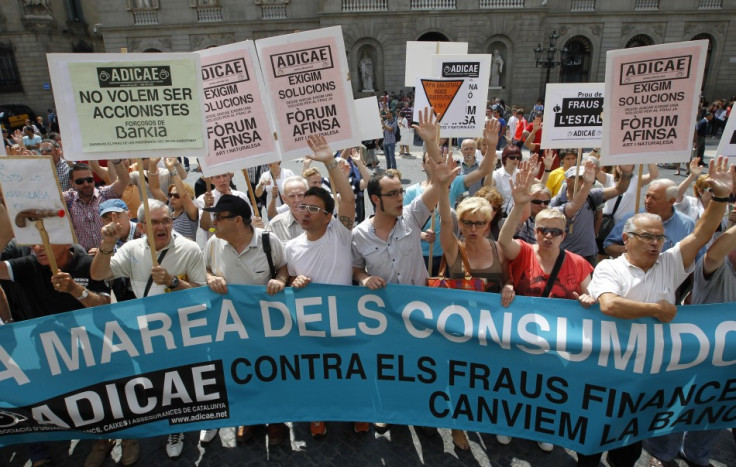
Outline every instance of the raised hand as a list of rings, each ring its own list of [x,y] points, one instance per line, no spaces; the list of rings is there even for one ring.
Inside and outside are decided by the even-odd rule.
[[[728,197],[733,189],[733,177],[731,172],[733,169],[733,165],[729,170],[728,158],[722,156],[718,156],[717,160],[711,160],[709,166],[709,174],[706,182],[711,189],[714,197]]]
[[[412,127],[417,133],[423,141],[432,143],[436,142],[439,134],[439,127],[438,118],[434,113],[434,109],[426,106],[424,109],[418,112],[419,120],[419,124],[413,124]]]
[[[546,149],[544,153],[544,156],[542,160],[544,164],[546,170],[550,170],[554,162],[554,158],[555,156],[554,151],[550,149]]]
[[[532,153],[528,162],[529,162],[529,170],[533,173],[538,173],[539,167],[539,154],[537,153]]]
[[[427,163],[424,165],[429,169],[431,180],[439,185],[449,185],[450,182],[459,171],[460,169],[452,156],[452,152],[448,151],[443,155],[443,162],[437,163],[430,158],[427,158]]]
[[[485,122],[485,125],[483,131],[483,139],[489,150],[493,150],[494,151],[497,146],[499,137],[499,121],[495,118],[491,118],[490,120]]]
[[[350,155],[350,157],[355,165],[357,165],[362,162],[362,160],[360,156],[360,151],[356,148],[352,148]]]
[[[516,181],[514,182],[512,178],[509,181],[511,188],[511,193],[515,203],[519,205],[527,203],[532,199],[532,195],[530,193],[530,188],[535,181],[535,172],[531,170],[528,161],[524,161],[519,163],[519,170],[516,176]]]
[[[307,140],[309,148],[313,151],[313,155],[307,155],[306,158],[313,160],[322,162],[326,164],[334,160],[333,154],[325,138],[320,135],[310,135]]]
[[[587,161],[584,166],[584,171],[582,177],[583,177],[583,181],[591,185],[595,182],[596,168],[596,164],[592,161]]]
[[[701,175],[703,170],[703,166],[700,165],[700,159],[701,158],[697,157],[691,160],[689,166],[690,174],[696,179]]]
[[[168,157],[164,158],[164,163],[167,169],[171,172],[175,171],[176,170],[176,166],[177,158],[175,157]]]
[[[535,116],[532,126],[533,130],[533,131],[537,131],[541,129],[543,127],[542,116],[540,115]]]

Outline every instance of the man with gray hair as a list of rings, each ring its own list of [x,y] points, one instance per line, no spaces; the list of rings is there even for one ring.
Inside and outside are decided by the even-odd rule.
[[[645,195],[645,212],[658,215],[664,226],[666,238],[662,247],[662,251],[666,251],[688,235],[693,232],[695,224],[694,220],[674,209],[678,189],[674,182],[668,179],[657,179],[651,182]],[[630,214],[621,219],[614,227],[603,244],[606,253],[613,258],[619,257],[625,250],[622,234],[626,221],[634,215]]]
[[[282,198],[286,210],[273,217],[269,223],[269,230],[276,235],[283,244],[294,238],[298,237],[304,231],[300,224],[300,212],[298,207],[304,198],[305,193],[309,187],[307,182],[302,176],[293,176],[285,179],[282,185],[283,189]]]
[[[670,322],[676,316],[675,294],[678,287],[694,269],[694,263],[699,250],[708,242],[716,230],[723,216],[733,184],[726,157],[719,157],[717,162],[711,161],[707,183],[714,194],[711,202],[693,231],[666,251],[662,251],[667,238],[664,223],[659,215],[649,212],[636,214],[626,221],[623,232],[624,253],[617,258],[602,261],[594,271],[592,280],[588,287],[589,294],[599,302],[601,312],[606,315],[624,319],[633,319],[650,317],[662,322]],[[676,433],[653,438],[647,441],[647,449],[652,455],[649,466],[667,465],[677,454],[682,443],[682,434]],[[613,462],[617,465],[634,465],[641,452],[641,442],[609,451],[609,463]],[[600,454],[578,457],[578,466],[598,465]]]
[[[160,201],[149,198],[149,217],[145,216],[143,203],[138,210],[138,223],[151,225],[158,264],[154,267],[147,237],[128,241],[115,251],[116,242],[123,232],[123,227],[114,221],[102,227],[102,241],[92,262],[89,275],[96,280],[111,279],[123,277],[129,278],[133,291],[138,298],[196,287],[206,284],[206,273],[202,251],[197,244],[173,231],[172,213],[169,207]],[[172,458],[180,455],[183,448],[183,433],[169,434],[166,449],[167,455]]]

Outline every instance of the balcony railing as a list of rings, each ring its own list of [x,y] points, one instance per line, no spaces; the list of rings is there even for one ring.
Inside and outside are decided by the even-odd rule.
[[[198,7],[197,12],[198,22],[202,23],[209,22],[222,22],[222,11],[220,7],[207,7],[209,8],[202,7]]]
[[[152,25],[159,24],[157,10],[138,10],[132,12],[134,17],[134,25]]]
[[[723,1],[721,0],[699,0],[699,2],[698,9],[703,10],[708,10],[721,9]]]
[[[572,12],[590,12],[595,11],[595,0],[572,0],[571,9]]]
[[[262,19],[266,20],[281,19],[287,19],[286,10],[286,5],[261,5],[262,13]]]
[[[388,11],[388,0],[342,0],[342,12],[359,12],[382,11]]]
[[[456,0],[411,0],[410,6],[411,10],[448,10],[456,8]]]
[[[635,0],[635,11],[655,11],[659,9],[659,0]]]
[[[480,0],[480,8],[489,9],[495,9],[518,8],[524,8],[524,0]]]

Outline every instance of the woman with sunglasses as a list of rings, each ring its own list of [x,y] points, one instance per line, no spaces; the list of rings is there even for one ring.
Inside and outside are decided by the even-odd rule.
[[[199,221],[199,210],[193,199],[194,197],[194,191],[192,187],[184,182],[179,175],[176,168],[177,158],[170,157],[164,159],[164,163],[170,174],[172,183],[167,187],[168,191],[164,198],[167,201],[173,212],[173,230],[192,241],[196,241],[196,234]],[[157,184],[157,177],[149,177],[149,186],[152,192]],[[154,197],[159,198],[154,192]],[[149,173],[154,173],[154,171],[149,171]]]
[[[519,223],[523,211],[533,198],[530,188],[534,182],[535,170],[530,169],[528,163],[524,162],[520,166],[515,183],[511,180],[511,192],[514,204],[501,230],[498,240],[499,246],[509,264],[511,277],[516,294],[526,296],[572,299],[578,300],[585,308],[596,302],[587,294],[593,268],[582,256],[561,250],[560,246],[565,236],[566,216],[558,210],[546,208],[540,210],[535,217],[536,244],[532,245],[522,240],[512,238]],[[512,437],[497,434],[498,443],[510,444]],[[538,442],[540,448],[547,453],[555,447],[550,443]],[[556,277],[550,278],[559,257],[561,261]]]
[[[449,270],[447,277],[461,279],[465,277],[461,248],[465,249],[472,277],[486,279],[486,292],[502,293],[502,306],[507,307],[513,301],[514,295],[512,284],[508,281],[508,270],[503,253],[497,243],[489,237],[491,222],[496,213],[494,207],[485,198],[474,196],[467,198],[460,203],[456,209],[459,228],[464,240],[460,242],[454,232],[453,218],[450,205],[450,186],[452,176],[445,180],[438,180],[440,190],[439,195],[439,212],[441,220],[440,241]],[[452,438],[455,445],[462,450],[469,450],[469,443],[463,430],[452,429]]]

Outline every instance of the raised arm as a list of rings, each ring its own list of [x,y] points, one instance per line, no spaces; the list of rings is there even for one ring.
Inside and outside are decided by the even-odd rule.
[[[348,179],[339,167],[338,161],[334,158],[333,153],[324,137],[320,135],[309,135],[307,142],[314,154],[306,156],[310,159],[324,163],[328,173],[331,177],[339,197],[338,218],[343,225],[350,230],[352,230],[355,217],[355,197]]]
[[[413,124],[412,127],[421,138],[425,144],[426,149],[429,157],[431,157],[435,162],[439,163],[443,161],[438,142],[439,132],[439,124],[433,108],[425,107],[423,110],[418,112],[419,120],[419,124]]]
[[[157,165],[160,158],[151,158],[147,161],[149,162],[148,171],[148,183],[149,189],[154,198],[164,203],[168,203],[168,198],[166,194],[164,194],[160,186],[159,174]]]
[[[448,161],[441,167],[433,167],[431,179],[431,186],[423,194],[422,199],[426,205],[427,199],[425,198],[430,190],[436,192],[435,203],[439,197],[440,231],[440,240],[442,248],[448,264],[453,264],[457,256],[458,250],[458,246],[453,227],[451,208],[449,198],[450,194],[449,189],[453,179],[454,172],[458,172],[459,168],[453,168],[452,171],[446,169],[454,165],[451,156]]]
[[[109,172],[113,172],[107,168],[101,166],[97,160],[89,160],[89,166],[92,171],[107,184],[111,183]],[[111,163],[108,161],[108,165]]]
[[[537,115],[534,119],[532,128],[531,132],[524,131],[521,137],[525,139],[525,146],[531,151],[535,151],[536,149],[534,141],[536,133],[542,129],[543,124],[541,115]]]
[[[497,119],[493,118],[486,122],[483,132],[483,136],[487,155],[491,150],[491,158],[485,155],[477,170],[465,175],[463,181],[466,189],[491,174],[496,164],[496,156],[495,149],[498,142],[499,124]]]
[[[648,173],[644,174],[642,177],[641,185],[643,186],[649,184],[651,181],[656,179],[659,175],[659,170],[657,164],[648,164]]]
[[[678,189],[676,201],[677,203],[681,202],[692,182],[696,180],[701,175],[702,171],[702,166],[699,165],[700,158],[695,158],[690,161],[689,169],[689,175],[678,185]]]
[[[733,181],[728,169],[728,159],[720,155],[716,161],[711,160],[709,166],[709,174],[706,182],[711,189],[712,195],[711,200],[692,233],[679,242],[683,265],[687,269],[695,259],[698,252],[713,236],[725,213],[729,195],[733,188]]]
[[[93,258],[90,268],[90,277],[95,280],[99,281],[111,278],[113,275],[110,266],[110,262],[117,240],[123,232],[123,228],[114,221],[102,227],[101,231],[102,235],[102,241],[97,251]]]
[[[516,177],[516,182],[510,181],[512,197],[514,201],[514,205],[505,221],[499,234],[498,242],[506,259],[511,262],[517,257],[521,249],[519,242],[513,238],[514,234],[522,216],[525,207],[531,200],[530,188],[535,181],[535,172],[531,170],[528,162],[524,161],[519,164],[519,171]]]
[[[364,191],[367,187],[368,182],[371,177],[371,173],[367,168],[364,163],[357,148],[352,148],[350,152],[350,157],[358,169],[361,177],[359,188]]]
[[[111,185],[118,196],[122,196],[126,187],[130,184],[130,178],[128,170],[126,166],[122,162],[116,163],[113,160],[113,170],[115,171],[116,179]],[[145,196],[145,193],[142,194]]]
[[[564,215],[570,220],[583,206],[587,201],[587,197],[594,182],[595,178],[595,164],[591,161],[585,163],[584,168],[584,172],[582,176],[582,183],[578,190],[570,201],[564,205]]]
[[[627,165],[625,166],[619,166],[619,170],[621,171],[621,175],[618,181],[614,186],[603,189],[603,200],[606,201],[615,197],[621,195],[626,192],[633,176],[634,165]]]

